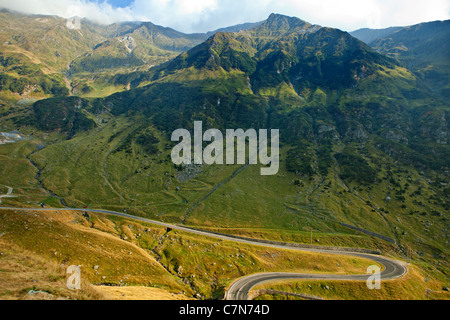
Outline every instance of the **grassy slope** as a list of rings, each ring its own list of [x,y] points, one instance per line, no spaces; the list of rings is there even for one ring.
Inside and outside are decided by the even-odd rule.
[[[314,189],[312,185],[296,186],[292,183],[296,177],[282,168],[279,175],[271,177],[260,177],[258,166],[250,166],[226,183],[222,185],[208,198],[197,205],[195,204],[222,182],[227,180],[239,166],[222,166],[203,167],[201,175],[183,183],[178,182],[176,177],[179,173],[167,159],[170,150],[164,150],[163,143],[159,155],[145,155],[136,147],[136,153],[132,155],[114,151],[133,129],[133,125],[123,118],[113,120],[90,135],[81,135],[64,143],[52,145],[31,157],[42,169],[41,178],[46,189],[53,190],[71,206],[85,206],[112,209],[118,211],[126,210],[133,213],[172,222],[179,222],[188,210],[192,209],[186,223],[194,225],[225,227],[256,227],[265,229],[280,228],[287,230],[307,231],[309,226],[320,232],[339,232],[348,234],[349,230],[339,227],[334,219],[338,218],[338,212],[325,211],[325,217],[332,213],[330,221],[323,221],[323,215],[316,217],[320,210],[318,206],[322,201],[318,196],[324,193],[330,204],[339,209],[330,199],[337,201],[341,194],[333,194],[330,198],[327,184],[322,183],[322,188]],[[316,197],[316,207],[311,208],[310,197]],[[342,245],[350,245],[360,242],[356,240],[347,242],[343,241]],[[110,145],[104,143],[114,137]],[[366,210],[367,205],[363,203],[359,205]],[[285,195],[280,200],[279,194]],[[354,201],[363,202],[356,198]]]
[[[152,129],[161,140],[156,153],[148,155],[129,137],[143,123],[141,118],[127,119],[123,117],[113,118],[107,115],[92,116],[98,123],[103,122],[95,131],[77,136],[71,140],[52,145],[31,156],[42,170],[41,178],[44,186],[62,197],[72,206],[104,207],[120,211],[127,210],[134,213],[177,223],[189,212],[187,223],[196,225],[226,227],[249,227],[280,228],[287,230],[304,230],[310,227],[321,232],[348,232],[337,226],[336,221],[351,223],[394,238],[398,241],[417,242],[417,234],[427,238],[434,248],[418,249],[418,254],[445,255],[446,249],[442,244],[445,234],[438,213],[442,210],[439,200],[443,187],[425,182],[425,177],[414,168],[399,164],[374,147],[376,140],[370,139],[368,144],[349,143],[335,143],[333,152],[341,152],[345,149],[362,154],[377,171],[377,183],[369,187],[341,179],[343,169],[333,158],[326,176],[302,177],[297,185],[298,176],[286,171],[286,149],[282,150],[280,174],[272,177],[261,177],[257,166],[251,166],[223,185],[204,201],[198,202],[216,186],[230,177],[239,166],[204,167],[200,176],[180,184],[175,177],[179,174],[170,162],[169,157],[171,147],[165,140],[162,134]],[[392,92],[392,88],[407,90],[413,87],[414,77],[401,67],[391,70],[383,68],[378,76],[364,81],[359,85],[356,94],[366,96],[365,100],[373,99],[389,90],[389,96],[399,96],[399,92]],[[205,90],[225,93],[234,88],[247,88],[242,94],[250,94],[243,74],[236,72],[202,72],[189,68],[186,72],[171,74],[158,82],[165,83],[205,80],[219,76],[225,79],[216,87],[212,81]],[[311,155],[314,160],[311,165],[315,168],[319,165],[314,148]],[[354,108],[343,109],[347,114],[363,112]],[[333,100],[333,92],[323,93],[325,100]],[[124,145],[130,146],[127,152],[116,152]],[[269,94],[269,98],[281,94],[276,91]],[[279,87],[280,92],[285,92],[285,87]],[[316,102],[313,96],[308,104]],[[397,103],[393,99],[385,104]],[[377,77],[383,77],[383,84]]]
[[[28,87],[18,86],[0,91],[0,102],[18,101],[24,98],[41,99],[69,92],[69,88],[75,94],[85,97],[102,97],[125,90],[127,86],[117,85],[109,81],[117,74],[125,74],[154,66],[173,58],[183,50],[190,48],[204,40],[207,35],[187,35],[168,29],[155,26],[150,23],[139,26],[135,24],[118,24],[107,26],[100,26],[83,19],[80,31],[66,28],[66,19],[54,16],[25,15],[2,10],[0,14],[0,57],[19,59],[12,70],[0,68],[7,75],[12,77],[16,83],[22,81]],[[137,46],[131,55],[121,42],[124,36],[133,38]],[[20,63],[23,70],[28,70],[27,74],[13,72]],[[56,88],[51,92],[45,88],[51,86]],[[95,70],[96,75],[91,74]]]
[[[396,249],[366,236],[357,235],[351,230],[343,228],[336,221],[356,222],[367,229],[385,234],[413,247],[415,253],[413,257],[416,261],[425,261],[426,267],[433,276],[439,278],[439,272],[435,269],[445,270],[446,248],[442,246],[440,239],[444,225],[438,224],[439,216],[420,214],[434,208],[433,202],[424,200],[420,207],[421,211],[411,214],[410,207],[417,207],[417,196],[414,192],[421,189],[421,195],[429,199],[435,192],[413,168],[394,170],[395,186],[390,179],[381,179],[381,183],[368,190],[354,183],[347,186],[336,173],[340,168],[332,169],[324,180],[304,180],[300,186],[293,183],[297,177],[281,168],[280,175],[272,177],[260,177],[258,166],[246,168],[238,175],[220,187],[207,199],[193,206],[217,185],[231,176],[237,167],[205,167],[200,175],[184,183],[179,183],[175,177],[178,173],[166,159],[169,151],[164,147],[165,141],[160,146],[160,155],[144,156],[135,145],[137,153],[131,156],[122,151],[117,153],[112,152],[133,130],[133,124],[124,118],[116,118],[89,135],[80,135],[69,141],[52,145],[30,157],[43,169],[40,177],[44,186],[64,198],[68,205],[81,207],[86,204],[90,207],[111,209],[171,222],[179,223],[189,208],[193,208],[187,219],[187,224],[208,228],[222,232],[260,238],[306,243],[310,243],[310,227],[313,231],[313,242],[317,244],[343,246],[355,246],[376,249],[397,256]],[[1,163],[3,171],[11,165],[17,166],[16,176],[8,175],[8,180],[1,180],[0,184],[16,187],[14,193],[21,197],[2,200],[6,205],[35,205],[42,200],[52,206],[60,205],[57,198],[43,192],[35,180],[29,177],[37,172],[23,156],[35,149],[29,141],[0,147],[4,152],[4,159]],[[386,203],[386,190],[409,184],[406,200],[409,209],[400,208],[403,202],[394,198]],[[171,256],[175,259],[186,252],[174,251]],[[101,140],[107,141],[113,136],[112,142],[107,149]],[[384,169],[379,176],[389,175]],[[49,151],[52,157],[46,158],[45,153]],[[273,194],[272,187],[279,191]],[[261,199],[260,194],[268,195]],[[218,206],[226,210],[217,210]],[[425,234],[422,229],[429,230]]]
[[[449,73],[450,69],[448,61],[449,48],[446,39],[448,39],[450,22],[448,21],[437,21],[415,25],[403,28],[385,37],[375,40],[369,44],[378,51],[396,58],[400,61],[407,67],[418,75],[430,89],[434,93],[438,96],[441,96],[444,100],[448,100],[449,94]]]
[[[444,290],[441,282],[429,278],[429,274],[416,266],[408,266],[408,273],[404,278],[397,280],[382,281],[381,290],[369,290],[365,281],[322,281],[280,282],[261,285],[254,288],[254,290],[265,289],[275,290],[285,292],[306,294],[330,300],[425,300],[429,299],[434,300],[449,300],[450,296],[449,292]],[[287,296],[281,295],[269,295],[265,294],[255,299],[258,300],[269,300],[276,299],[285,300]]]
[[[31,300],[35,299],[42,300],[66,299],[87,300],[93,300],[104,299],[105,295],[91,285],[86,281],[82,281],[82,289],[79,291],[70,291],[66,286],[66,270],[56,262],[42,257],[34,252],[23,248],[3,239],[0,239],[0,274],[1,278],[0,299],[5,300],[18,300],[16,299]],[[40,291],[44,292],[37,294],[29,294],[29,290]]]
[[[14,78],[19,79],[34,87],[25,91],[19,90],[15,91],[14,100],[20,100],[24,98],[34,98],[41,99],[50,95],[60,95],[68,92],[68,86],[69,82],[64,75],[70,62],[78,56],[84,53],[105,38],[101,35],[87,27],[80,30],[71,30],[66,27],[66,19],[52,16],[30,16],[2,11],[0,15],[0,24],[2,32],[0,34],[0,51],[4,57],[12,57],[20,60],[20,64],[27,70],[34,70],[35,74],[11,74]],[[56,88],[51,92],[45,88],[52,85]],[[9,92],[4,90],[0,98]],[[41,83],[45,81],[45,86]]]
[[[233,279],[250,273],[266,271],[288,271],[330,273],[362,273],[371,262],[362,259],[258,247],[249,245],[240,245],[238,249],[233,243],[174,231],[168,232],[163,228],[134,222],[119,218],[100,215],[83,216],[82,212],[25,212],[18,211],[1,211],[2,224],[0,231],[2,244],[7,247],[12,243],[21,251],[27,250],[42,261],[55,264],[65,268],[71,265],[81,265],[83,279],[90,283],[97,284],[111,283],[116,285],[139,286],[163,289],[173,293],[183,293],[191,297],[200,294],[202,298],[220,297],[224,289]],[[18,297],[28,284],[20,284],[8,294]],[[57,291],[63,289],[60,281],[49,289]],[[8,264],[12,258],[8,255],[2,256],[3,261]],[[35,289],[50,290],[39,282]],[[2,270],[2,277],[12,277]],[[57,278],[61,280],[60,270]]]

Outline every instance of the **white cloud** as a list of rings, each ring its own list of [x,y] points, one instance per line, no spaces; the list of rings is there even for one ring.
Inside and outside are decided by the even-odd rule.
[[[172,0],[135,0],[131,6],[124,8],[114,8],[106,2],[96,2],[84,0],[0,0],[0,7],[7,8],[27,13],[48,14],[66,17],[73,16],[74,11],[79,15],[100,23],[108,24],[113,22],[134,20],[147,21],[162,25],[171,27],[184,32],[203,32],[239,23],[260,21],[267,18],[270,13],[274,12],[298,17],[311,23],[340,28],[349,31],[363,27],[380,28],[392,26],[410,25],[426,21],[450,19],[450,0],[442,0],[319,0]]]
[[[12,1],[8,0],[0,0],[0,7],[14,10],[29,14],[34,14],[55,15],[67,18],[77,15],[102,23],[108,24],[117,21],[134,20],[135,13],[129,8],[114,8],[105,2],[101,3],[92,2],[84,0],[16,0]]]
[[[190,32],[200,31],[195,29],[194,25],[206,20],[209,20],[213,13],[220,11],[219,0],[143,0],[135,0],[134,4],[130,8],[133,13],[136,13],[137,20],[147,20],[160,25],[169,26],[181,31]]]

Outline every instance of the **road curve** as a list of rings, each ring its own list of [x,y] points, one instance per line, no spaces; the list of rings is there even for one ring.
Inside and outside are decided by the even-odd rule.
[[[293,247],[275,244],[266,243],[262,243],[248,239],[241,239],[219,234],[209,232],[166,223],[145,218],[108,210],[94,209],[60,208],[26,208],[0,207],[1,210],[43,211],[82,211],[117,216],[139,221],[145,222],[172,229],[229,241],[249,244],[259,246],[291,250],[343,255],[367,259],[378,263],[384,267],[381,273],[381,280],[390,280],[399,278],[406,274],[407,270],[403,263],[378,255],[363,253],[343,251],[339,251],[317,248],[317,249]],[[259,273],[246,276],[238,279],[230,285],[226,293],[225,300],[247,300],[250,290],[257,285],[266,282],[280,280],[294,280],[298,279],[321,280],[354,280],[365,281],[371,276],[370,274],[352,275],[317,274],[289,273],[274,272],[270,273]]]
[[[229,288],[226,295],[226,300],[247,300],[249,293],[253,287],[262,283],[283,280],[342,280],[365,281],[371,276],[370,274],[352,275],[317,274],[289,273],[274,272],[272,273],[258,273],[243,277],[235,281]],[[328,251],[327,253],[353,256],[368,259],[377,262],[385,267],[381,274],[381,280],[390,280],[399,278],[406,274],[407,270],[401,262],[396,261],[380,256],[358,253],[340,252]]]

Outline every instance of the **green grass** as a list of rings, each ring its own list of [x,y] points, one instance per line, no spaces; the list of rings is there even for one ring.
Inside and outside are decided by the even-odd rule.
[[[276,290],[284,292],[305,294],[323,298],[327,300],[436,300],[446,300],[450,299],[449,293],[443,290],[442,282],[432,279],[416,266],[412,265],[408,267],[408,273],[404,278],[396,280],[383,281],[380,290],[369,290],[365,281],[291,281],[277,282],[257,286],[253,290],[266,289]],[[284,300],[288,298],[284,295],[276,295],[274,296],[266,294],[256,298],[256,300],[274,300],[272,299]]]
[[[2,254],[0,258],[0,274],[2,277],[2,282],[0,288],[0,298],[3,300],[11,300],[48,299],[53,300],[57,299],[72,300],[96,300],[105,299],[104,295],[98,291],[84,279],[82,279],[80,290],[74,291],[67,288],[66,283],[67,277],[65,268],[56,262],[45,258],[33,252],[1,239],[0,242],[0,250]],[[42,292],[34,295],[29,294],[30,290]]]
[[[232,179],[227,181],[239,166],[205,166],[195,178],[182,183],[176,178],[179,173],[169,161],[170,146],[161,134],[155,131],[161,141],[156,154],[146,154],[129,136],[141,126],[139,118],[133,122],[123,117],[113,118],[104,115],[105,123],[88,133],[82,133],[70,140],[52,144],[30,156],[41,170],[42,185],[64,199],[69,206],[111,209],[174,223],[180,223],[185,216],[187,225],[208,228],[218,228],[225,232],[259,236],[270,239],[309,243],[309,229],[314,229],[315,244],[377,248],[387,249],[387,244],[379,245],[372,239],[340,226],[341,221],[395,238],[401,245],[408,244],[415,249],[417,259],[432,260],[434,255],[446,255],[447,250],[442,242],[443,225],[438,222],[443,219],[436,213],[444,213],[438,202],[435,188],[426,183],[421,175],[412,167],[400,168],[388,159],[380,160],[379,151],[374,148],[367,148],[365,157],[378,166],[377,183],[367,187],[340,179],[340,168],[333,165],[322,179],[301,179],[285,170],[285,148],[281,154],[281,168],[277,176],[260,177],[259,166],[249,166]],[[43,192],[35,178],[37,171],[25,157],[36,149],[32,143],[26,141],[20,143],[0,146],[0,167],[6,174],[1,175],[0,184],[12,186],[19,197],[5,200],[2,202],[17,205],[34,205],[42,201],[49,205],[58,207],[58,200]],[[130,144],[131,152],[117,151],[121,146]],[[417,241],[418,236],[426,240],[427,246]],[[218,188],[207,198],[203,198],[216,187]],[[398,200],[399,189],[404,200]]]
[[[6,198],[2,199],[2,204],[28,204],[35,201],[40,198],[45,197],[45,193],[41,190],[39,184],[36,179],[34,179],[37,173],[37,169],[31,165],[29,161],[26,158],[27,155],[36,150],[36,146],[32,143],[28,141],[22,141],[17,143],[4,145],[0,146],[0,184],[12,187],[14,196],[18,198]]]
[[[97,215],[83,216],[83,212],[67,212],[61,211],[49,212],[0,211],[2,241],[10,242],[23,249],[32,252],[47,261],[65,266],[74,265],[81,265],[83,279],[93,284],[110,283],[121,285],[137,285],[160,288],[176,293],[183,291],[189,296],[200,294],[202,298],[219,298],[223,295],[225,287],[238,277],[256,272],[273,271],[325,273],[341,273],[358,274],[364,271],[373,262],[363,259],[344,256],[312,253],[261,247],[243,244],[238,247],[234,243],[177,231],[168,231],[164,228],[111,216]]]
[[[341,228],[341,232],[330,233],[318,232],[314,229],[311,235],[311,232],[308,227],[304,227],[302,231],[296,231],[280,229],[256,228],[225,228],[203,227],[202,229],[220,233],[265,240],[277,241],[321,246],[354,247],[364,248],[374,250],[379,250],[384,253],[394,252],[395,248],[390,244],[376,240],[377,239],[361,234],[350,234],[351,230],[345,228]]]

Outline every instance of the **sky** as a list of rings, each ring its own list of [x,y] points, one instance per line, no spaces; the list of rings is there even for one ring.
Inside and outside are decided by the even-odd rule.
[[[107,24],[123,21],[150,21],[156,24],[172,28],[187,33],[212,31],[224,27],[247,22],[255,22],[265,20],[272,12],[300,18],[313,24],[341,29],[347,31],[351,31],[361,28],[384,28],[392,26],[405,26],[430,21],[450,19],[450,0],[0,0],[0,8],[5,8],[31,14],[49,14],[68,18],[74,16],[79,16],[103,24]]]

